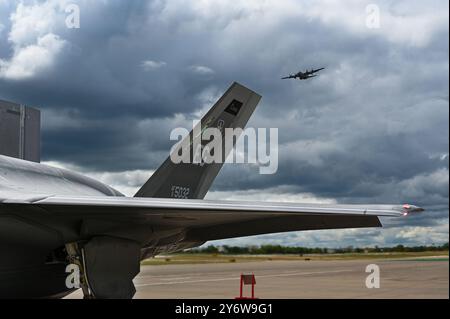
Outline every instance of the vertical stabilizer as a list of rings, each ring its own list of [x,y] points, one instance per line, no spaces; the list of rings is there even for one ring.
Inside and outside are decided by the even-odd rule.
[[[135,196],[140,197],[172,198],[203,199],[207,193],[223,165],[223,163],[216,163],[199,165],[192,163],[181,163],[177,164],[173,163],[170,156],[138,192]],[[224,133],[226,128],[239,128],[244,129],[262,96],[237,83],[233,83],[231,87],[227,91],[204,117],[199,124],[197,124],[202,126],[193,130],[202,132],[209,127],[219,128]],[[193,133],[192,131],[186,139],[192,138]],[[224,153],[224,159],[229,155]],[[194,145],[191,145],[191,152],[194,153],[192,149]]]

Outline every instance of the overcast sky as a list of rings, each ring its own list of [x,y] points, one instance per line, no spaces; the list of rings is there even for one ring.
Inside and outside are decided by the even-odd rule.
[[[0,0],[0,98],[39,107],[43,114],[43,161],[70,168],[98,178],[131,196],[167,156],[173,142],[169,140],[169,131],[178,126],[191,127],[191,120],[206,112],[234,80],[238,81],[262,95],[263,99],[250,122],[251,127],[279,128],[280,150],[279,171],[274,175],[260,175],[257,166],[226,164],[206,198],[335,203],[412,203],[428,208],[422,216],[393,220],[383,220],[384,229],[322,231],[279,234],[216,242],[216,244],[253,244],[270,243],[305,246],[340,246],[441,244],[449,240],[449,1],[370,1],[292,0],[200,1],[90,1],[16,1]],[[281,76],[311,67],[327,67],[320,76],[310,81],[280,81]],[[72,3],[80,5],[80,29],[67,29],[65,8]],[[373,28],[373,18],[379,8],[379,28]]]

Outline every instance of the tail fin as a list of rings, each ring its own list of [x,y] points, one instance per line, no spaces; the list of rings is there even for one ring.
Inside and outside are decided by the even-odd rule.
[[[177,198],[198,199],[204,198],[223,165],[223,163],[216,163],[200,165],[191,163],[184,163],[174,164],[170,156],[137,193],[135,197]],[[217,127],[221,129],[232,128],[234,129],[239,128],[244,129],[248,121],[260,100],[261,96],[241,85],[235,82],[213,107],[205,116],[198,125],[202,125],[201,130],[210,127]],[[186,139],[190,139],[194,133],[192,132]],[[226,159],[228,154],[223,154]],[[191,144],[191,153],[193,147]]]

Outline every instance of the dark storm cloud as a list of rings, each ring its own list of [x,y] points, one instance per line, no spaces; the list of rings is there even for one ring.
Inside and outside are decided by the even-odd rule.
[[[380,3],[383,24],[380,30],[369,31],[365,26],[351,24],[365,14],[365,2],[351,3],[346,10],[331,4],[328,10],[310,9],[321,4],[305,2],[302,9],[295,9],[298,3],[287,1],[265,4],[251,2],[229,5],[219,1],[214,5],[159,1],[81,1],[81,29],[70,30],[64,27],[64,15],[56,10],[59,21],[47,29],[65,41],[63,49],[55,56],[53,65],[28,78],[18,80],[0,76],[0,97],[41,107],[43,111],[43,159],[73,164],[90,171],[116,172],[139,169],[155,169],[168,154],[170,148],[169,131],[177,126],[189,127],[193,112],[204,109],[206,101],[219,97],[235,79],[263,95],[263,99],[249,125],[256,127],[278,127],[280,137],[280,157],[279,170],[276,175],[259,175],[256,166],[226,165],[216,182],[213,189],[232,191],[286,186],[291,192],[311,193],[318,197],[335,198],[341,202],[412,202],[429,207],[431,213],[411,219],[413,225],[432,226],[448,222],[449,113],[448,98],[448,1]],[[9,17],[16,9],[16,5],[0,2],[0,59],[6,60],[15,53],[7,36],[13,24]],[[280,81],[280,77],[302,68],[323,67],[328,68],[311,82]],[[403,221],[392,221],[392,227],[398,226]]]

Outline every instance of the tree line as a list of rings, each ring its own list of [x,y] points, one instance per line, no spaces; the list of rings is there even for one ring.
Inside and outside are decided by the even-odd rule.
[[[399,245],[392,247],[376,247],[356,248],[352,246],[341,248],[323,248],[293,247],[277,245],[245,246],[246,247],[232,246],[212,246],[187,250],[185,253],[208,254],[243,255],[248,254],[255,255],[288,254],[294,254],[298,255],[309,254],[326,254],[365,253],[377,253],[408,252],[442,251],[448,251],[449,249],[448,243],[438,246],[409,246]]]

